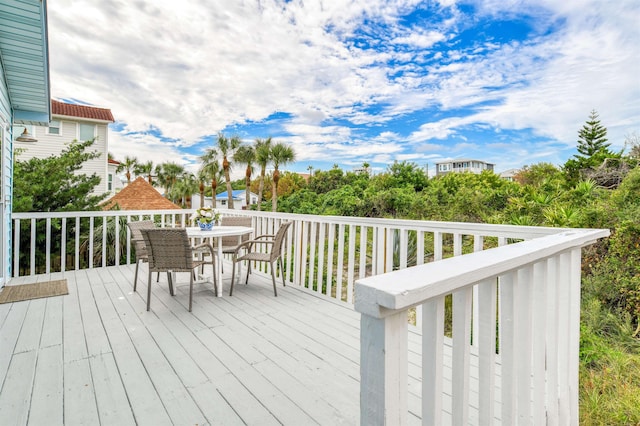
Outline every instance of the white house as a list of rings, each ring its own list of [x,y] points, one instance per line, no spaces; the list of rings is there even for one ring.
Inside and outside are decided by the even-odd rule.
[[[51,117],[46,0],[25,0],[20,2],[15,1],[2,2],[0,17],[0,149],[2,153],[0,157],[0,167],[2,171],[0,178],[0,287],[4,286],[11,274],[11,254],[12,240],[11,223],[13,176],[13,129],[17,126],[47,126]]]
[[[96,138],[91,150],[101,153],[100,157],[86,161],[78,172],[87,175],[96,174],[101,180],[100,184],[94,189],[93,193],[99,195],[106,193],[115,193],[112,180],[111,190],[109,186],[108,145],[108,124],[114,122],[113,115],[109,109],[90,106],[72,104],[51,100],[51,121],[43,125],[25,124],[15,123],[13,133],[14,147],[21,150],[17,157],[21,160],[27,160],[31,158],[46,158],[52,155],[58,155],[73,140],[84,141]],[[31,135],[30,139],[22,137],[25,130]],[[112,179],[116,179],[115,172]]]
[[[117,173],[117,169],[121,162],[111,159],[107,159],[107,191],[112,195],[117,193],[124,188],[124,184]]]
[[[469,172],[479,174],[486,170],[493,171],[495,164],[473,159],[456,159],[437,163],[436,164],[436,176],[441,176],[452,172],[456,172],[460,173],[465,172]]]
[[[509,169],[500,173],[500,177],[503,179],[508,181],[513,182],[515,177],[521,170],[519,169]]]
[[[242,209],[246,209],[246,192],[243,188],[243,190],[233,190],[232,193],[234,208],[238,210]],[[228,209],[229,204],[228,201],[228,193],[225,191],[216,195],[216,207],[220,209]],[[258,195],[250,191],[250,205],[257,204],[258,200]]]

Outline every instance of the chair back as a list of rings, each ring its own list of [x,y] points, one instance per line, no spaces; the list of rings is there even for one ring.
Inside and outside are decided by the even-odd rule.
[[[271,261],[273,262],[281,256],[282,252],[283,245],[288,229],[293,222],[283,222],[274,237],[274,242],[271,253]]]
[[[223,216],[221,220],[221,226],[239,226],[252,227],[252,216]],[[239,244],[237,236],[230,236],[226,237],[222,237],[222,247],[231,246],[236,246]],[[250,239],[250,234],[242,235],[240,242],[246,241]]]
[[[154,222],[150,220],[142,220],[140,221],[128,222],[127,225],[130,231],[131,235],[131,239],[135,246],[136,255],[136,259],[146,259],[148,255],[146,249],[141,231],[143,229],[153,229],[157,227]]]
[[[154,229],[142,229],[141,231],[148,253],[148,258],[149,270],[153,272],[163,272],[170,271],[179,272],[190,271],[194,268],[193,263],[193,253],[186,229],[182,228],[158,228]]]

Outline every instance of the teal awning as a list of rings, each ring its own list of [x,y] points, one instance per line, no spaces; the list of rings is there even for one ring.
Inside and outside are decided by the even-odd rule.
[[[0,0],[0,57],[14,115],[14,124],[48,125],[51,117],[47,27],[46,0]]]

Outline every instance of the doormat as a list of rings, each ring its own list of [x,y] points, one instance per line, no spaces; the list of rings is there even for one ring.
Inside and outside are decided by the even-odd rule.
[[[0,304],[9,303],[33,299],[55,296],[68,294],[67,279],[63,279],[31,284],[15,285],[5,286],[0,293]]]

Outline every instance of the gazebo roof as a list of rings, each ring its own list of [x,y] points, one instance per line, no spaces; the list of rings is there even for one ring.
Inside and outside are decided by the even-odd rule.
[[[103,210],[109,210],[117,206],[122,210],[161,210],[180,209],[182,208],[164,197],[151,185],[142,177],[137,177],[134,181],[127,185],[122,190],[112,197],[104,202],[103,206]]]

